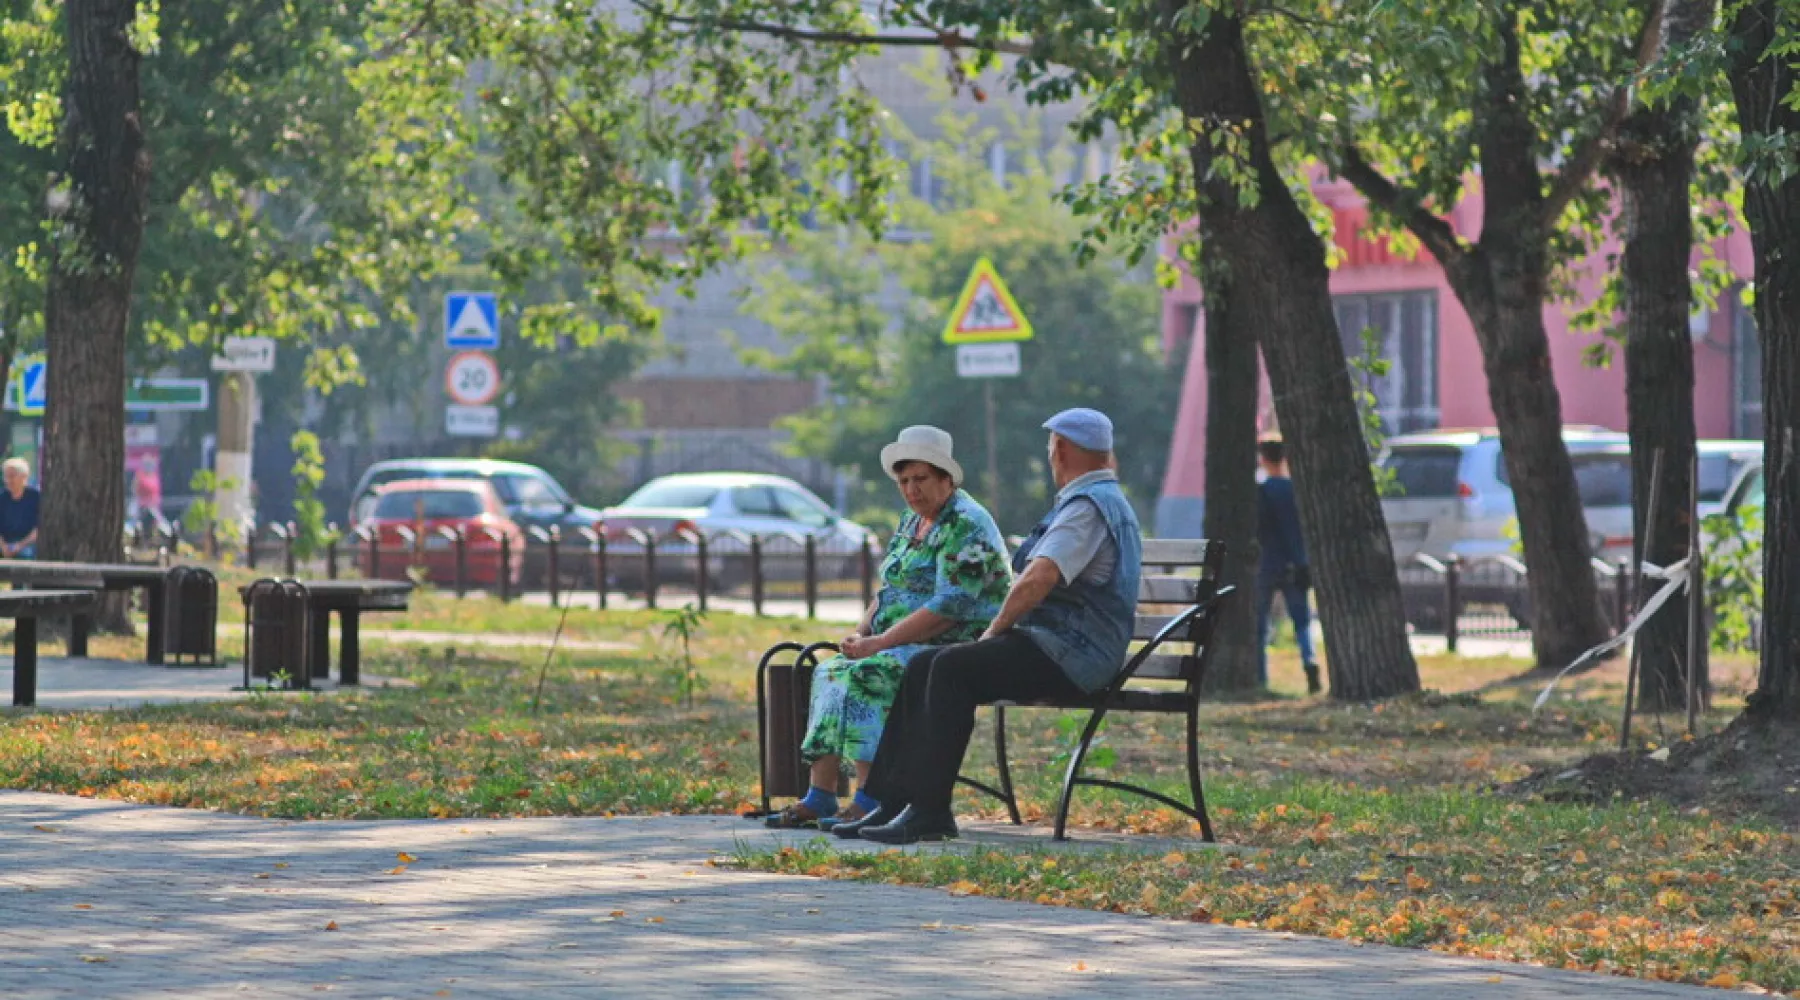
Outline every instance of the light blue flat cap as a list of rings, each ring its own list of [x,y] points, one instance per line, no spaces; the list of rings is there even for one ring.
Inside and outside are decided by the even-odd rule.
[[[1097,452],[1109,452],[1113,450],[1113,423],[1103,412],[1089,408],[1071,408],[1058,413],[1042,424],[1043,428],[1061,436],[1081,448]]]

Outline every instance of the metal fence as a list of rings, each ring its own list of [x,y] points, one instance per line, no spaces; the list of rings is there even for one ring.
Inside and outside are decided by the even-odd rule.
[[[250,569],[265,568],[293,577],[408,579],[461,596],[482,591],[510,601],[528,593],[545,593],[556,607],[582,593],[606,609],[611,591],[640,597],[650,609],[673,600],[691,601],[704,611],[714,596],[745,592],[755,613],[762,614],[769,600],[799,598],[808,617],[816,617],[821,599],[853,596],[865,604],[873,599],[882,546],[873,536],[857,544],[839,538],[784,532],[752,534],[738,531],[708,534],[687,528],[666,535],[635,529],[616,535],[584,528],[569,536],[554,528],[531,528],[518,538],[492,529],[473,534],[448,527],[416,534],[410,527],[390,528],[399,544],[366,527],[345,533],[330,525],[323,545],[309,556],[302,555],[299,532],[292,522],[227,533],[214,527],[197,537],[186,537],[176,528],[158,532],[126,531],[126,556],[137,561],[168,563],[180,553],[231,559]]]
[[[1532,615],[1526,565],[1511,555],[1465,560],[1456,556],[1441,560],[1420,553],[1398,566],[1406,618],[1416,634],[1443,635],[1448,650],[1455,653],[1462,638],[1525,639],[1530,636]],[[1616,632],[1629,621],[1634,581],[1627,562],[1612,564],[1594,558],[1591,565],[1609,627]]]

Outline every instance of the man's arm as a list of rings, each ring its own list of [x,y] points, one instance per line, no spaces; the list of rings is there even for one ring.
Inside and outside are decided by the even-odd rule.
[[[1043,557],[1031,559],[1024,571],[1014,581],[999,612],[982,635],[982,639],[991,638],[1011,630],[1016,623],[1039,605],[1062,580],[1061,571],[1053,560]]]

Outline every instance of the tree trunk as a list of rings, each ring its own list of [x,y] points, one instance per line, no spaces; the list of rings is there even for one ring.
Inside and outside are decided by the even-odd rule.
[[[1300,514],[1318,589],[1332,698],[1353,701],[1383,698],[1419,690],[1419,676],[1407,637],[1395,562],[1380,506],[1332,305],[1323,243],[1288,190],[1271,154],[1264,115],[1239,18],[1214,8],[1198,36],[1174,18],[1185,6],[1178,0],[1165,0],[1161,16],[1170,37],[1166,50],[1180,111],[1201,133],[1191,147],[1202,227],[1208,244],[1243,280],[1231,282],[1231,326],[1257,331],[1291,460]],[[1240,135],[1232,153],[1213,146],[1213,134],[1227,127]],[[1255,203],[1241,199],[1232,179],[1248,173],[1255,182]]]
[[[42,550],[47,559],[115,561],[120,558],[124,507],[124,400],[126,339],[132,284],[142,236],[150,166],[139,110],[139,55],[126,36],[137,14],[134,0],[69,0],[65,7],[69,62],[60,152],[65,173],[52,197],[60,232],[52,244],[46,307],[47,396],[43,481]],[[99,625],[129,630],[122,602],[109,602]]]
[[[1669,566],[1687,555],[1692,513],[1690,503],[1696,434],[1694,418],[1694,352],[1688,329],[1691,295],[1688,267],[1693,239],[1690,211],[1690,186],[1698,137],[1694,99],[1683,97],[1662,106],[1637,108],[1621,125],[1607,167],[1620,192],[1623,249],[1621,271],[1625,302],[1625,365],[1629,431],[1632,455],[1633,532],[1646,562]],[[1685,604],[1676,600],[1666,605],[1635,637],[1642,667],[1636,707],[1645,712],[1673,711],[1685,707],[1688,630]],[[1683,49],[1710,26],[1715,0],[1679,1],[1667,4],[1657,45],[1659,59]],[[1648,521],[1656,454],[1662,454],[1654,524]],[[1702,690],[1708,690],[1704,656],[1699,664]]]
[[[1592,550],[1572,464],[1562,439],[1562,412],[1543,317],[1549,286],[1549,241],[1556,221],[1546,193],[1517,34],[1517,11],[1508,6],[1498,14],[1502,47],[1484,73],[1484,87],[1475,108],[1484,214],[1480,242],[1471,246],[1453,232],[1448,224],[1369,166],[1353,146],[1346,149],[1343,172],[1370,201],[1399,216],[1440,263],[1452,289],[1472,321],[1481,352],[1524,547],[1534,656],[1540,668],[1560,669],[1607,636],[1591,564]]]
[[[1237,587],[1237,597],[1225,606],[1206,683],[1209,691],[1245,691],[1259,688],[1258,672],[1260,637],[1256,630],[1256,581],[1259,562],[1257,487],[1255,479],[1257,420],[1260,386],[1256,326],[1240,321],[1233,308],[1235,279],[1230,263],[1202,231],[1200,279],[1205,289],[1205,355],[1207,390],[1204,535],[1227,546],[1226,582]]]
[[[1754,718],[1800,720],[1800,522],[1800,373],[1800,175],[1781,176],[1760,165],[1745,184],[1744,214],[1750,228],[1755,269],[1755,314],[1762,346],[1764,396],[1766,505],[1765,510],[1763,644],[1758,686],[1747,701],[1746,714]],[[1794,37],[1800,18],[1782,0],[1754,0],[1739,8],[1732,20],[1729,75],[1743,139],[1769,142],[1782,135],[1800,135],[1800,109],[1789,103],[1800,81],[1792,56],[1766,58],[1771,43]]]

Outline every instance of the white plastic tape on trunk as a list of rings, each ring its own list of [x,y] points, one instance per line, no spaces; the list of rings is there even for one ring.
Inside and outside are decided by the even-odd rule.
[[[1666,580],[1663,585],[1619,634],[1587,651],[1553,677],[1533,703],[1534,714],[1548,700],[1557,684],[1568,674],[1632,640],[1638,630],[1665,605],[1673,595],[1685,589],[1689,574],[1689,559],[1685,558],[1666,568],[1644,563],[1640,567],[1641,577]]]

